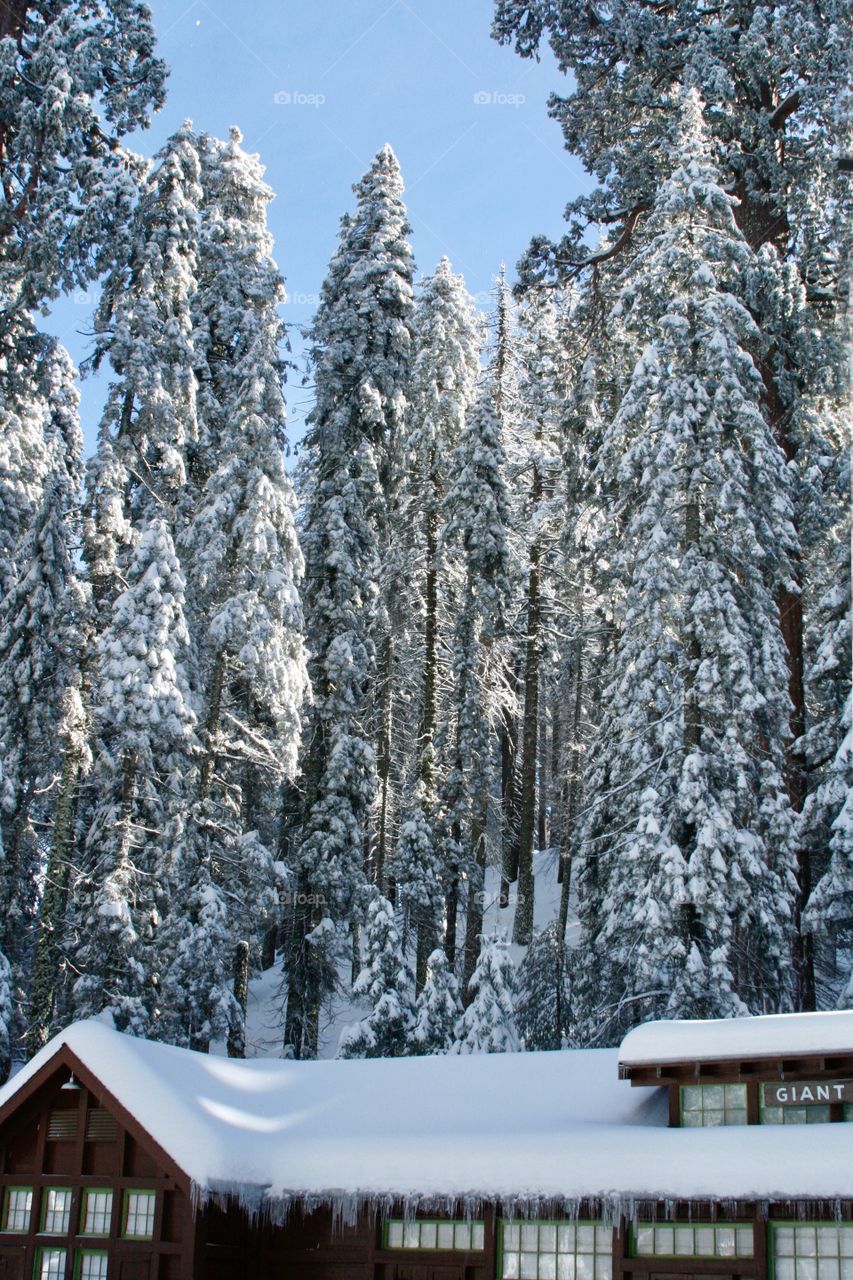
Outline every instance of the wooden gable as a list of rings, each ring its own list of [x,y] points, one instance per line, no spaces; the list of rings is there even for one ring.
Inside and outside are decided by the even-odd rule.
[[[0,1235],[0,1280],[27,1280],[40,1274],[41,1260],[50,1249],[61,1255],[61,1280],[77,1280],[89,1255],[106,1254],[108,1280],[191,1280],[196,1232],[187,1177],[66,1046],[59,1053],[0,1109],[0,1189],[3,1213]],[[86,1221],[94,1193],[108,1192],[108,1207],[97,1234]],[[66,1230],[46,1218],[50,1193],[61,1192],[68,1209]],[[10,1195],[16,1191],[32,1194],[26,1221],[9,1221]],[[134,1237],[128,1210],[141,1202],[149,1215],[140,1239]],[[19,1194],[16,1202],[23,1205],[26,1199]]]

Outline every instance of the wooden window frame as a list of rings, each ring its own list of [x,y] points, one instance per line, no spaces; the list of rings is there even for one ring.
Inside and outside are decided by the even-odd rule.
[[[777,1228],[790,1228],[796,1230],[802,1230],[826,1228],[833,1230],[839,1233],[843,1230],[853,1231],[853,1219],[840,1221],[824,1219],[818,1219],[806,1221],[791,1219],[775,1219],[768,1222],[767,1245],[767,1280],[776,1280],[776,1250],[774,1244],[774,1236]],[[792,1256],[795,1263],[794,1270],[796,1279],[796,1262],[797,1256],[796,1247]],[[852,1256],[838,1254],[839,1264],[842,1257]],[[817,1252],[815,1256],[816,1262],[820,1256]]]
[[[65,1185],[44,1185],[41,1191],[41,1201],[39,1215],[39,1227],[38,1234],[52,1236],[66,1236],[70,1233],[74,1200],[74,1191],[72,1187]],[[48,1208],[48,1198],[51,1192],[61,1192],[65,1193],[68,1198],[67,1203],[67,1222],[64,1230],[48,1230],[46,1223]]]
[[[47,1243],[36,1245],[33,1257],[33,1280],[42,1280],[42,1269],[41,1264],[44,1255],[49,1253],[62,1254],[64,1259],[61,1274],[63,1278],[67,1270],[68,1258],[71,1251],[66,1244]]]
[[[113,1216],[115,1212],[115,1188],[107,1186],[85,1186],[81,1188],[80,1207],[79,1237],[86,1239],[105,1239],[111,1237]],[[98,1232],[85,1231],[87,1206],[89,1196],[98,1194],[110,1195],[110,1217],[105,1231]]]
[[[755,1257],[754,1225],[752,1220],[690,1220],[690,1221],[656,1222],[643,1222],[629,1223],[627,1236],[628,1256],[631,1260],[639,1259],[653,1261],[659,1259],[666,1261],[677,1259],[701,1261],[752,1262]],[[639,1252],[637,1246],[637,1233],[641,1230],[650,1229],[654,1231],[663,1228],[689,1230],[694,1232],[700,1229],[712,1230],[715,1234],[715,1252],[711,1253],[647,1253]],[[737,1252],[737,1234],[735,1238],[735,1252],[729,1255],[716,1252],[716,1231],[726,1228],[735,1232],[748,1230],[750,1237],[750,1252],[746,1254]]]
[[[27,1235],[31,1232],[35,1194],[35,1187],[31,1185],[8,1185],[4,1190],[2,1209],[2,1223],[5,1224],[8,1220],[9,1210],[12,1194],[18,1192],[29,1193],[30,1197],[29,1213],[27,1225],[23,1229],[12,1228],[2,1225],[0,1229],[0,1236],[15,1235]]]
[[[108,1250],[102,1249],[96,1249],[80,1248],[75,1251],[74,1267],[73,1274],[74,1280],[84,1280],[83,1273],[83,1262],[86,1257],[99,1257],[107,1259],[107,1274],[109,1278],[109,1254]]]
[[[704,1127],[713,1128],[729,1128],[744,1127],[750,1123],[749,1106],[749,1093],[747,1081],[722,1081],[699,1081],[682,1083],[678,1087],[678,1105],[679,1125],[683,1128],[700,1128]],[[686,1089],[698,1089],[703,1091],[710,1088],[722,1088],[724,1091],[729,1088],[738,1088],[743,1090],[744,1103],[736,1109],[743,1112],[744,1119],[728,1123],[725,1119],[727,1108],[724,1095],[724,1102],[722,1113],[724,1118],[722,1124],[715,1126],[702,1124],[698,1126],[685,1125],[684,1120],[685,1111],[684,1102],[684,1093]],[[705,1111],[704,1105],[699,1113],[704,1117]],[[720,1108],[709,1108],[717,1112]]]
[[[157,1204],[157,1189],[132,1187],[124,1189],[122,1200],[122,1209],[119,1235],[122,1240],[149,1242],[153,1240],[156,1226]],[[153,1210],[151,1216],[151,1234],[144,1235],[130,1234],[127,1229],[129,1213],[130,1196],[144,1196],[153,1203]]]
[[[608,1227],[602,1219],[570,1219],[540,1218],[519,1219],[515,1218],[498,1218],[496,1225],[497,1237],[496,1260],[496,1280],[502,1280],[505,1249],[504,1242],[504,1234],[507,1226],[552,1226],[556,1228],[570,1226],[575,1228],[588,1227],[609,1232],[610,1240],[610,1249],[606,1255],[595,1247],[596,1236],[593,1241],[593,1273],[595,1269],[595,1259],[600,1256],[608,1256],[611,1263],[611,1280],[613,1276],[613,1267],[616,1254],[613,1229]],[[571,1256],[577,1259],[578,1251],[576,1246]],[[520,1249],[510,1252],[521,1254],[529,1251]],[[537,1248],[537,1256],[541,1256],[542,1251]],[[559,1258],[559,1249],[555,1254]]]
[[[392,1218],[383,1219],[381,1243],[381,1249],[396,1252],[403,1252],[407,1255],[445,1253],[461,1254],[470,1253],[483,1254],[486,1248],[485,1223],[484,1219],[473,1219],[469,1221],[464,1219],[414,1218]],[[399,1224],[403,1227],[404,1239],[406,1225],[415,1224],[419,1227],[435,1225],[436,1229],[440,1226],[452,1225],[454,1229],[454,1244],[450,1246],[438,1245],[432,1246],[416,1245],[392,1245],[388,1240],[390,1226]],[[457,1246],[455,1242],[456,1226],[468,1226],[472,1231],[475,1226],[481,1227],[483,1232],[483,1243],[479,1245]]]

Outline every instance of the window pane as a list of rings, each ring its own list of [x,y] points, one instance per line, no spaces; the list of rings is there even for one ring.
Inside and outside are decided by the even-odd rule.
[[[675,1229],[675,1252],[676,1256],[692,1256],[696,1249],[693,1229],[688,1227],[679,1227]]]
[[[539,1280],[556,1280],[556,1253],[542,1253],[539,1256]]]
[[[31,1216],[33,1192],[31,1188],[11,1188],[7,1190],[3,1229],[12,1232],[23,1232],[28,1230]]]
[[[68,1231],[70,1223],[71,1201],[71,1190],[62,1188],[48,1188],[45,1193],[44,1204],[44,1216],[42,1229],[46,1233],[63,1234]]]
[[[654,1229],[651,1227],[642,1227],[637,1229],[635,1237],[635,1244],[637,1256],[651,1256],[654,1252]]]
[[[748,1228],[738,1228],[736,1234],[736,1253],[738,1257],[752,1257],[754,1250],[754,1242],[753,1229]]]
[[[819,1227],[817,1231],[817,1252],[820,1257],[828,1257],[837,1256],[839,1251],[839,1234],[837,1229],[833,1227]]]
[[[437,1246],[437,1223],[424,1222],[420,1224],[420,1247],[426,1249],[435,1249]]]
[[[474,1223],[472,1226],[472,1231],[471,1246],[473,1250],[484,1250],[484,1223]]]
[[[457,1223],[455,1226],[455,1233],[454,1246],[457,1250],[466,1251],[470,1250],[471,1244],[471,1235],[470,1224],[466,1223]]]
[[[558,1280],[575,1280],[576,1267],[575,1264],[576,1260],[573,1252],[566,1254],[558,1254],[557,1263],[557,1270]]]
[[[453,1223],[445,1223],[443,1222],[438,1224],[438,1247],[441,1249],[453,1249],[453,1239],[454,1241]]]
[[[594,1226],[588,1225],[578,1225],[577,1232],[577,1252],[593,1252],[595,1247],[595,1230]]]
[[[556,1252],[557,1244],[557,1231],[556,1224],[542,1224],[539,1229],[539,1248],[540,1252]]]
[[[537,1280],[538,1270],[538,1254],[531,1252],[523,1252],[520,1256],[520,1272],[521,1280]]]
[[[403,1247],[416,1249],[420,1247],[420,1224],[414,1221],[409,1221],[404,1224],[404,1232]]]
[[[795,1263],[793,1257],[783,1257],[777,1258],[774,1270],[775,1280],[795,1280]]]
[[[400,1221],[393,1221],[388,1224],[387,1237],[388,1248],[400,1248],[403,1244],[403,1223]]]
[[[818,1280],[839,1280],[839,1261],[837,1257],[831,1258],[824,1258],[822,1257],[818,1259]]]
[[[538,1251],[539,1233],[537,1224],[523,1224],[521,1230],[521,1247],[523,1250],[534,1251]]]
[[[853,1257],[853,1227],[841,1227],[839,1230],[839,1250],[841,1255],[845,1257]]]
[[[668,1256],[674,1254],[674,1230],[670,1227],[659,1227],[655,1229],[655,1254]]]
[[[520,1227],[516,1224],[506,1224],[503,1229],[503,1240],[505,1249],[518,1250],[520,1243]]]
[[[574,1253],[576,1240],[576,1229],[574,1224],[564,1224],[558,1226],[558,1242],[557,1246],[559,1251],[565,1253],[569,1252]]]
[[[519,1256],[516,1251],[511,1253],[505,1253],[503,1259],[502,1275],[505,1280],[519,1280]]]
[[[81,1253],[80,1258],[81,1265],[79,1275],[81,1280],[108,1280],[108,1259],[106,1254]]]
[[[735,1250],[735,1233],[733,1229],[725,1227],[716,1229],[716,1252],[718,1256],[725,1257],[730,1257],[734,1256]]]

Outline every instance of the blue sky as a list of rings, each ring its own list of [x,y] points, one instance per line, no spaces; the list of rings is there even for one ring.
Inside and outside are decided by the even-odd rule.
[[[418,271],[426,275],[446,253],[483,306],[502,259],[511,270],[533,234],[560,235],[565,202],[592,185],[577,161],[563,150],[558,126],[547,117],[547,95],[566,86],[550,56],[536,65],[490,39],[491,0],[246,0],[152,0],[160,52],[171,68],[166,108],[132,144],[149,157],[186,117],[199,128],[225,137],[232,123],[242,129],[246,149],[259,152],[276,196],[269,213],[278,263],[286,278],[289,298],[283,313],[296,334],[310,320],[336,237],[340,215],[352,205],[352,188],[384,141],[392,143],[402,166]],[[62,300],[48,323],[80,361],[88,352],[92,299]],[[92,447],[106,382],[101,377],[84,382],[82,412],[88,447]],[[298,436],[308,393],[292,381],[288,398],[293,434]]]

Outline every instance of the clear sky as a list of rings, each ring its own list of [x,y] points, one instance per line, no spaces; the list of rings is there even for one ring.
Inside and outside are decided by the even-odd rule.
[[[559,236],[566,201],[592,185],[577,161],[563,150],[558,125],[547,117],[547,94],[567,86],[550,56],[540,64],[525,60],[490,39],[492,0],[152,0],[160,52],[171,69],[166,107],[147,132],[133,138],[135,148],[150,157],[183,119],[191,118],[197,128],[225,137],[232,123],[242,128],[245,148],[260,153],[276,198],[269,211],[277,258],[290,294],[283,313],[296,334],[311,318],[343,212],[352,207],[351,187],[386,140],[393,145],[402,167],[418,271],[426,275],[446,253],[483,306],[502,259],[511,271],[533,233]],[[93,297],[62,300],[49,323],[78,362],[87,352]],[[106,385],[101,377],[84,382],[82,411],[88,449],[92,445]],[[298,436],[308,393],[291,378],[288,398],[293,434]]]

